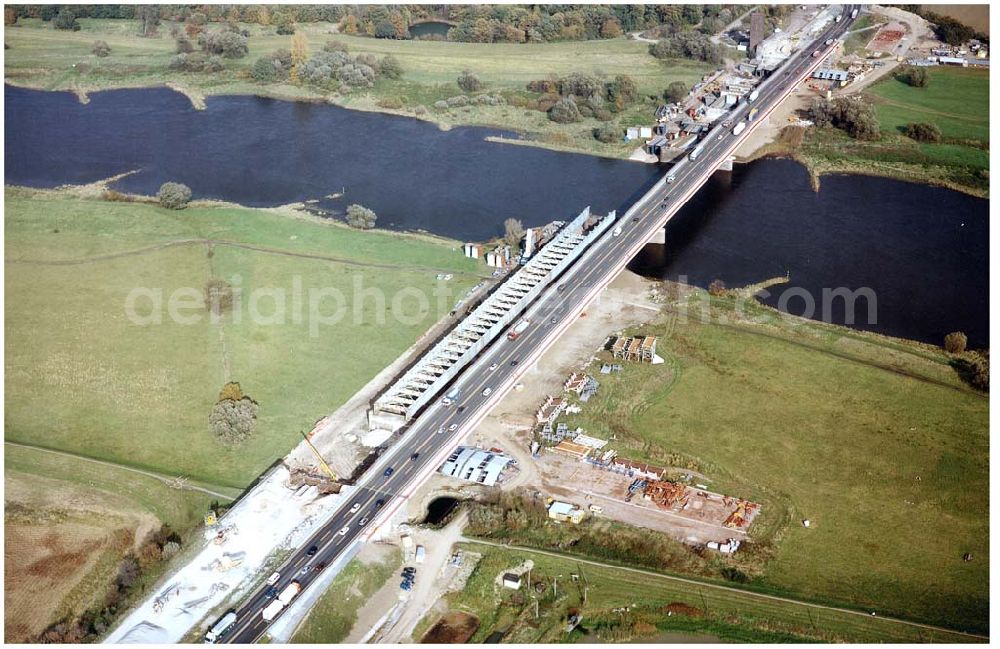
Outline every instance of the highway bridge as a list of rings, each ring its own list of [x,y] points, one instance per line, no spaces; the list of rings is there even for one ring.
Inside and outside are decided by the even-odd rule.
[[[803,46],[758,87],[758,96],[752,103],[742,102],[727,116],[730,126],[716,125],[702,141],[698,155],[675,166],[617,220],[615,230],[605,232],[525,311],[532,324],[513,342],[502,335],[484,349],[451,384],[461,392],[450,407],[434,400],[418,414],[386,453],[369,469],[348,501],[281,566],[278,592],[296,579],[307,589],[320,577],[314,566],[331,563],[371,536],[376,526],[391,516],[516,383],[519,378],[560,336],[598,294],[660,230],[686,202],[793,89],[816,69],[835,46],[827,41],[841,37],[852,21],[851,14],[859,5],[842,6],[841,21],[832,23],[812,44]],[[236,608],[236,622],[227,631],[220,642],[251,643],[260,638],[272,623],[264,620],[260,612],[272,601],[262,584]],[[757,114],[736,137],[732,128],[756,108]]]

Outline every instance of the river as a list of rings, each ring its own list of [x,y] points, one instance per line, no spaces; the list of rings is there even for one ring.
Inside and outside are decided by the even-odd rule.
[[[381,228],[427,231],[459,239],[482,240],[501,234],[504,218],[515,217],[530,226],[572,217],[588,204],[598,213],[628,207],[663,171],[657,166],[485,141],[486,135],[516,136],[489,128],[456,128],[446,132],[416,119],[347,110],[335,106],[239,96],[210,97],[205,111],[195,111],[185,97],[167,89],[124,90],[93,93],[89,105],[81,105],[73,94],[35,91],[5,86],[5,183],[42,187],[91,182],[136,169],[114,186],[124,191],[152,194],[167,180],[189,184],[196,198],[216,198],[253,206],[269,206],[312,199],[335,213],[356,202],[376,210]],[[716,278],[733,287],[787,274],[790,284],[773,288],[768,302],[802,315],[814,301],[813,317],[845,323],[844,300],[833,299],[824,315],[823,292],[838,289],[875,295],[876,315],[870,323],[866,299],[855,300],[856,327],[937,344],[949,330],[965,330],[971,347],[988,346],[988,201],[944,189],[864,176],[824,176],[820,192],[812,192],[804,168],[788,160],[764,160],[716,174],[667,226],[667,246],[649,245],[631,267],[651,277],[686,280],[703,287]],[[343,199],[323,198],[344,191]]]

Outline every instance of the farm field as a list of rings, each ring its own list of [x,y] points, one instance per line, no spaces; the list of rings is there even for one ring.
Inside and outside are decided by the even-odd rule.
[[[54,193],[6,190],[6,440],[70,452],[238,490],[297,443],[300,432],[337,407],[402,352],[477,281],[481,269],[454,250],[454,242],[376,232],[364,232],[260,210],[196,207],[173,213],[153,205],[65,199]],[[254,437],[236,449],[223,445],[209,432],[208,415],[224,383],[238,380],[245,393],[261,404]],[[223,315],[219,326],[210,323],[200,298],[210,278],[225,278],[241,286],[246,296],[238,312]],[[126,314],[127,296],[137,287],[162,291],[161,324],[138,324]],[[342,317],[333,325],[310,317],[310,291],[338,291],[346,298]],[[169,297],[182,288],[195,305],[177,312],[198,321],[187,325],[169,316]],[[438,272],[454,272],[443,313],[433,293]],[[403,289],[420,291],[430,301],[425,309],[412,297],[391,302]],[[152,299],[137,303],[135,314],[147,317],[154,312]],[[333,314],[337,300],[317,301],[317,313]],[[265,290],[255,301],[253,289]]]
[[[802,146],[799,157],[809,166],[813,174],[845,172],[874,174],[944,186],[980,196],[987,196],[989,187],[989,73],[983,70],[948,67],[928,67],[929,83],[925,88],[914,88],[890,76],[865,91],[875,106],[882,137],[872,142],[863,142],[852,139],[840,131],[829,129],[811,129]],[[918,143],[904,136],[905,125],[914,122],[934,123],[941,130],[941,143]]]
[[[470,642],[482,642],[497,630],[506,630],[503,641],[517,643],[554,642],[692,641],[769,642],[916,642],[920,641],[967,642],[969,638],[906,626],[886,620],[758,597],[752,594],[667,580],[652,574],[578,561],[574,557],[515,548],[504,548],[472,542],[463,547],[484,554],[463,590],[447,595],[450,610],[476,615],[482,623]],[[524,565],[525,560],[532,560],[531,591],[525,582],[517,593],[497,585],[498,575]],[[565,630],[567,617],[574,612],[582,615],[582,626],[567,637]]]
[[[341,94],[289,83],[257,84],[248,77],[250,67],[258,57],[291,45],[289,36],[276,36],[273,27],[242,25],[251,32],[248,57],[226,61],[226,69],[218,73],[186,73],[167,69],[175,50],[168,23],[163,25],[157,38],[140,38],[135,20],[80,19],[80,32],[60,32],[37,20],[23,19],[7,32],[5,78],[9,83],[50,90],[69,90],[85,93],[104,89],[172,85],[200,102],[205,96],[227,94],[253,94],[292,99],[321,99],[355,109],[412,115],[418,104],[430,108],[434,102],[462,94],[455,80],[467,68],[481,77],[486,86],[480,93],[524,92],[527,81],[575,72],[606,75],[628,74],[636,81],[640,94],[658,96],[673,80],[692,84],[713,68],[701,62],[682,60],[665,62],[648,55],[648,44],[623,38],[594,41],[529,44],[488,44],[379,39],[337,34],[332,23],[311,23],[298,26],[315,52],[331,39],[346,45],[351,53],[391,54],[399,59],[404,72],[399,80],[380,79],[373,88]],[[490,125],[525,133],[529,139],[546,146],[620,157],[627,155],[632,149],[619,143],[603,144],[593,138],[590,130],[602,123],[591,117],[574,124],[555,124],[542,112],[509,106],[475,106],[431,111],[422,117],[446,127],[461,125]],[[640,119],[648,120],[655,104],[643,99],[617,117],[621,125]],[[89,52],[95,38],[103,39],[113,48],[110,56],[99,59]],[[386,108],[399,101],[401,108]]]
[[[205,494],[171,489],[158,480],[122,470],[99,466],[79,460],[7,445],[5,449],[5,638],[11,642],[31,642],[52,623],[94,607],[99,608],[107,589],[111,587],[123,555],[136,550],[148,534],[165,523],[183,534],[197,524],[212,499]]]
[[[762,511],[749,532],[754,545],[734,559],[750,588],[971,631],[988,631],[988,466],[989,460],[988,399],[962,384],[943,353],[925,345],[866,335],[815,323],[699,324],[672,318],[638,333],[660,336],[657,352],[666,359],[664,365],[628,365],[620,375],[600,376],[601,392],[566,422],[614,443],[626,456],[707,474],[711,490],[762,502]]]

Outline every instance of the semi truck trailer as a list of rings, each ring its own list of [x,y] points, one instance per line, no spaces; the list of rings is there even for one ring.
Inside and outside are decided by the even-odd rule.
[[[230,611],[219,620],[206,634],[205,639],[207,643],[214,643],[224,635],[234,625],[237,620],[237,615],[234,611]]]

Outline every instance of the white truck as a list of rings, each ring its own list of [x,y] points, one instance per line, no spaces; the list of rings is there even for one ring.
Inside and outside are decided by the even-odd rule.
[[[850,16],[852,20],[857,18],[858,13],[858,9],[854,9],[851,13]]]
[[[421,564],[424,562],[426,554],[425,547],[422,545],[417,545],[415,549],[415,556],[414,560],[416,564]]]
[[[277,601],[281,602],[286,606],[300,593],[302,589],[299,581],[293,581],[277,596]]]
[[[274,600],[263,609],[261,613],[262,617],[265,621],[270,622],[275,619],[280,612],[285,608],[285,604],[278,600]]]
[[[745,130],[747,122],[740,121],[732,131],[733,136],[738,136]]]
[[[688,157],[691,161],[695,161],[703,150],[703,145],[697,145],[691,152]]]
[[[749,95],[747,99],[748,103],[751,103],[756,100],[759,96],[759,90],[755,89],[749,94]]]
[[[842,19],[842,15],[837,15],[835,18],[835,23],[839,23]]]
[[[508,339],[512,341],[517,339],[527,328],[530,324],[530,321],[526,318],[522,318],[517,324],[508,334]]]
[[[234,625],[237,620],[237,616],[235,611],[230,611],[225,615],[206,633],[205,640],[208,643],[214,643],[219,639]]]

